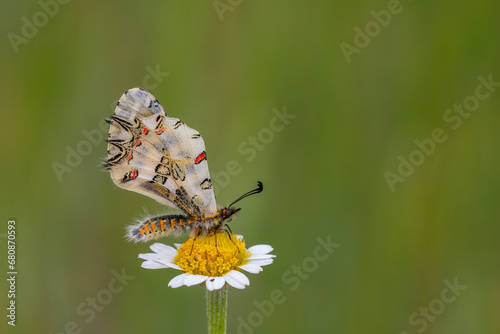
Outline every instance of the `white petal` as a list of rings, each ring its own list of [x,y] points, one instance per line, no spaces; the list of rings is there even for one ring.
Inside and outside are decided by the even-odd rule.
[[[235,270],[231,270],[231,271],[227,273],[224,277],[227,283],[233,287],[239,289],[243,289],[250,284],[249,280],[248,279],[244,274],[240,272]]]
[[[206,281],[208,277],[207,276],[199,275],[194,275],[190,274],[185,278],[184,283],[187,286],[191,286],[199,284]]]
[[[173,288],[177,288],[183,285],[184,285],[184,281],[186,277],[189,275],[184,273],[182,274],[177,276],[172,279],[168,284],[168,286]]]
[[[276,257],[275,255],[269,254],[259,254],[255,255],[250,255],[252,256],[248,257],[248,260],[261,260],[270,259]]]
[[[170,264],[169,267],[173,269],[181,270],[183,269],[178,266],[179,265],[174,264]]]
[[[262,271],[263,270],[260,266],[249,263],[244,265],[239,266],[239,268],[244,270],[250,273],[256,274]]]
[[[141,264],[142,269],[143,268],[148,269],[162,269],[169,268],[169,267],[161,263],[153,261],[146,261]]]
[[[271,246],[267,245],[256,245],[251,247],[247,250],[253,255],[260,255],[267,254],[273,250],[273,249]]]
[[[177,248],[175,249],[179,249],[180,248],[182,244],[176,243],[173,245]]]
[[[164,256],[154,253],[148,253],[146,254],[139,254],[138,257],[145,260],[154,261],[158,261],[164,263],[173,263],[173,258],[169,259],[168,257]]]
[[[206,281],[206,286],[209,291],[217,290],[222,288],[224,286],[225,282],[225,281],[224,277],[208,277]]]
[[[156,243],[152,245],[151,244],[150,248],[153,252],[157,253],[157,254],[169,257],[175,257],[177,254],[177,250],[174,248],[161,243]]]
[[[259,266],[263,266],[268,265],[273,263],[273,259],[267,259],[265,260],[251,260],[247,263],[250,264]]]
[[[167,268],[171,268],[179,270],[181,270],[181,268],[177,265],[173,263],[166,258],[157,254],[153,253],[149,253],[147,254],[139,254],[139,256],[138,257],[142,259],[147,260],[146,262],[155,262],[163,266],[162,267],[158,267],[152,268],[142,266],[145,268],[152,269]]]
[[[138,257],[145,260],[155,260],[159,258],[159,256],[157,254],[153,253],[147,253],[145,254],[139,254]]]

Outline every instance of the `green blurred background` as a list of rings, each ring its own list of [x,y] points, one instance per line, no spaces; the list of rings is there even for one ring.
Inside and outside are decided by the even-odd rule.
[[[100,122],[113,113],[115,103],[125,90],[138,86],[146,88],[162,103],[167,113],[201,132],[206,143],[211,175],[216,184],[219,204],[227,204],[262,180],[266,191],[242,202],[242,212],[231,225],[234,232],[244,235],[248,245],[263,243],[274,246],[275,262],[258,275],[250,275],[251,285],[243,291],[230,289],[228,333],[500,333],[499,189],[500,89],[496,87],[455,130],[443,118],[449,108],[473,99],[480,77],[500,82],[499,5],[498,1],[402,1],[385,28],[375,21],[373,14],[394,6],[386,1],[331,2],[247,1],[219,2],[220,14],[210,0],[191,4],[178,1],[71,1],[66,4],[45,1],[10,1],[2,3],[0,26],[4,38],[0,52],[3,155],[1,169],[2,254],[6,254],[7,220],[17,220],[17,327],[6,326],[7,287],[2,280],[2,333],[79,333],[129,333],[202,333],[206,331],[204,287],[170,289],[166,284],[178,271],[141,269],[138,254],[150,251],[147,244],[126,243],[123,227],[146,212],[165,213],[170,211],[150,198],[117,188],[98,164],[107,155]],[[447,138],[402,182],[389,186],[385,172],[398,173],[399,156],[418,158],[416,140],[426,140],[435,128],[442,128]],[[104,297],[115,270],[134,277],[90,318],[88,300]],[[340,48],[342,42],[355,46],[356,26],[363,31],[367,23],[373,37],[349,57],[350,64]],[[325,260],[314,258],[319,238],[341,244]],[[281,132],[269,130],[276,112],[293,114]],[[266,305],[275,290],[282,291],[285,301],[262,312],[256,305]],[[456,279],[465,289],[457,296],[445,288]],[[226,178],[228,161],[237,161],[239,170]],[[68,150],[80,150],[79,158],[67,161]],[[39,26],[36,33],[27,26],[35,20]],[[163,240],[168,244],[185,240],[181,237]],[[54,166],[67,166],[57,174]]]

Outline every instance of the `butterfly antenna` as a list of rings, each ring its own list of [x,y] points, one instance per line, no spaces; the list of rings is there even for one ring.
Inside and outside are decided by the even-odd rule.
[[[229,207],[230,207],[239,201],[246,197],[262,192],[263,188],[263,186],[262,182],[259,181],[257,182],[258,186],[259,187],[246,193],[241,196],[228,206]]]

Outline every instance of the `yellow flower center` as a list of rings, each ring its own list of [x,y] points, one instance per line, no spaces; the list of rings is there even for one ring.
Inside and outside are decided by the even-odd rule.
[[[251,254],[245,248],[245,242],[235,235],[222,232],[218,232],[216,238],[213,233],[205,237],[201,237],[194,240],[190,238],[183,243],[177,251],[174,261],[185,273],[215,277],[222,276],[231,271],[248,262],[248,258]],[[217,239],[217,246],[214,244]]]

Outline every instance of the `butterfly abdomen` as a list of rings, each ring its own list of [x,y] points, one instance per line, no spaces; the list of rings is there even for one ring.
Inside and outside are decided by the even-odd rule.
[[[183,215],[167,215],[151,218],[138,224],[134,225],[128,227],[128,233],[127,235],[130,240],[137,242],[144,242],[156,239],[173,234],[177,234],[190,231],[200,222],[191,219]]]

